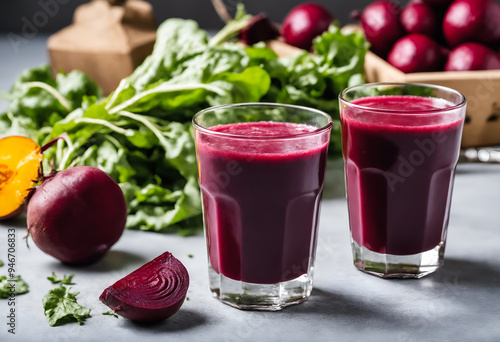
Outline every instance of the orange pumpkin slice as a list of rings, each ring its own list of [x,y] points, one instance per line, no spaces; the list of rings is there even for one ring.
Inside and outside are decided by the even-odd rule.
[[[25,200],[29,193],[30,189],[36,181],[39,175],[39,170],[43,157],[41,147],[30,138],[19,136],[11,136],[0,139],[0,219],[4,219],[11,218],[21,213],[24,209]]]

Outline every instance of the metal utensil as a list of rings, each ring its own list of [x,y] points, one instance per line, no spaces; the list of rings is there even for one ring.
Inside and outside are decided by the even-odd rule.
[[[496,163],[500,163],[500,145],[495,147],[490,147],[472,148],[462,149],[460,152],[460,157],[459,161],[464,162],[473,162]]]

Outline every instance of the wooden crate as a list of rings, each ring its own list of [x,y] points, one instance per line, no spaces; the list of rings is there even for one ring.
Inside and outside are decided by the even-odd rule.
[[[453,72],[431,72],[406,74],[395,68],[372,52],[368,51],[365,60],[365,70],[367,82],[386,82],[423,83],[441,85],[455,89],[461,92],[467,98],[467,111],[462,140],[462,148],[471,147],[500,145],[500,70]],[[302,50],[277,40],[267,42],[268,47],[272,48],[279,56],[288,56],[301,52]]]
[[[470,147],[500,145],[500,70],[452,72],[431,72],[406,74],[395,68],[375,54],[368,52],[365,61],[365,69],[367,82],[385,82],[424,83],[440,85],[452,88],[461,92],[467,98],[467,111],[462,140],[462,147]]]

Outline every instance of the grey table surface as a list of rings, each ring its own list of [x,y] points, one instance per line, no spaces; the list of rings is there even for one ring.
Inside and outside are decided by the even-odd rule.
[[[27,249],[23,237],[27,234],[23,216],[14,221],[0,222],[0,260],[7,259],[7,228],[16,227],[16,271],[30,284],[30,293],[16,297],[16,335],[7,332],[9,308],[6,301],[0,300],[0,341],[157,341],[392,341],[404,342],[419,341],[500,341],[500,164],[459,164],[457,169],[444,267],[433,274],[418,280],[384,280],[357,271],[352,264],[348,227],[347,208],[343,190],[342,161],[329,163],[326,189],[321,211],[314,289],[309,301],[277,312],[263,312],[241,311],[222,304],[212,298],[209,291],[205,243],[203,236],[183,237],[139,231],[127,231],[102,261],[82,269],[68,267],[40,251],[32,242]],[[106,287],[165,251],[170,251],[183,262],[189,271],[191,279],[187,300],[176,315],[157,325],[138,324],[126,319],[100,315],[109,309],[97,300]],[[75,274],[73,290],[79,291],[79,303],[92,309],[92,316],[80,327],[77,323],[50,328],[43,313],[42,298],[53,286],[46,278],[54,271],[58,274]],[[0,40],[0,90],[7,90],[20,71],[47,61],[45,36],[37,36],[15,46],[4,35]],[[5,266],[0,268],[0,276],[7,272]]]

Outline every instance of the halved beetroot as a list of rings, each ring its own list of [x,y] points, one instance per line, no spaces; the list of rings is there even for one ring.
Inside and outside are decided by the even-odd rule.
[[[184,265],[169,252],[168,251],[142,266],[103,291],[99,298],[101,302],[111,308],[116,314],[129,319],[139,321],[158,321],[163,320],[171,316],[177,312],[183,304],[189,285],[189,275]]]

